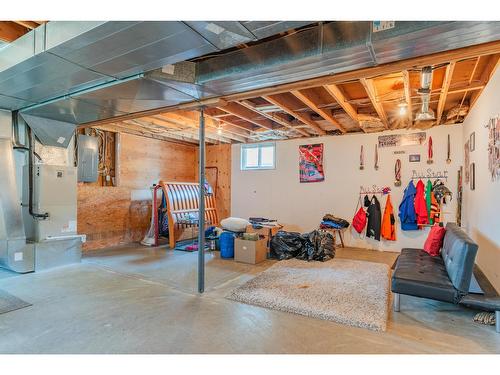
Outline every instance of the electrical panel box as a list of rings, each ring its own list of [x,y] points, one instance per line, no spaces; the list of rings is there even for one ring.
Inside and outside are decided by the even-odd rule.
[[[78,151],[78,182],[93,182],[97,181],[98,177],[98,137],[90,136],[79,134],[77,139]]]
[[[34,164],[33,169],[33,210],[38,213],[49,213],[48,219],[34,219],[29,213],[29,191],[27,182],[24,184],[23,195],[23,211],[27,237],[30,239],[38,242],[56,238],[62,238],[77,235],[77,172],[75,167],[38,164]],[[29,168],[26,164],[24,172],[25,181],[28,181]]]

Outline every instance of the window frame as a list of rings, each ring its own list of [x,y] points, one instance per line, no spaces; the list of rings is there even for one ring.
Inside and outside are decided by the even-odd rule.
[[[265,170],[271,170],[276,169],[276,142],[264,142],[266,143],[244,144],[241,145],[240,162],[240,171]],[[247,158],[245,150],[254,148],[258,148],[258,165],[255,167],[247,167],[246,164]],[[262,166],[262,148],[269,147],[271,146],[273,149],[273,166]]]

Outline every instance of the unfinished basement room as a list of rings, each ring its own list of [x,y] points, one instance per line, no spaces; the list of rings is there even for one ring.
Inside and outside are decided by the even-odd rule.
[[[332,9],[329,21],[243,21],[180,20],[38,21],[0,20],[0,354],[500,354],[500,21],[425,20],[365,21],[336,20]]]

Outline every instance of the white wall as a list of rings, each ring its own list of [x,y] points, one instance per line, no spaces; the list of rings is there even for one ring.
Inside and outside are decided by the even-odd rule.
[[[463,133],[464,142],[466,142],[472,132],[475,132],[475,151],[470,153],[470,163],[475,162],[476,176],[476,187],[474,191],[470,190],[469,186],[464,186],[463,225],[468,233],[479,245],[477,263],[493,285],[500,293],[500,181],[492,182],[488,174],[488,156],[487,152],[488,132],[484,126],[490,118],[500,114],[500,102],[499,98],[500,88],[500,69],[497,70],[464,122]]]
[[[358,234],[346,233],[345,240],[351,246],[394,251],[399,251],[404,247],[422,247],[428,230],[402,232],[399,225],[398,208],[405,188],[408,183],[413,169],[425,172],[429,167],[435,170],[447,170],[449,175],[447,186],[453,191],[453,200],[444,208],[446,220],[455,222],[457,173],[463,157],[461,125],[435,127],[427,131],[427,138],[432,135],[434,147],[434,164],[430,165],[426,164],[427,152],[427,145],[383,148],[379,149],[379,171],[374,170],[374,149],[380,134],[405,133],[405,130],[372,134],[361,134],[280,141],[276,143],[276,158],[277,166],[275,170],[247,171],[240,171],[240,145],[232,145],[232,183],[231,212],[232,216],[247,218],[251,216],[259,216],[273,218],[286,225],[285,229],[303,232],[317,228],[324,213],[331,213],[351,221],[356,207],[360,186],[370,187],[374,184],[391,187],[392,191],[391,197],[397,221],[397,242],[361,239]],[[316,183],[299,183],[299,162],[298,145],[324,143],[324,159],[325,181]],[[402,160],[402,187],[394,187],[394,165],[397,158]],[[365,170],[359,170],[359,154],[361,144],[365,147]],[[451,134],[451,164],[446,164],[447,134]],[[421,155],[421,163],[409,163],[408,155],[417,153]],[[386,196],[380,198],[382,213],[385,206]],[[393,155],[396,150],[407,151],[402,155]]]

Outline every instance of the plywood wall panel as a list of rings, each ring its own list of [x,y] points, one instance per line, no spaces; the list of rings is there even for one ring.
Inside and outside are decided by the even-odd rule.
[[[126,134],[120,134],[120,143],[119,166],[120,170],[120,187],[104,187],[93,184],[80,183],[78,187],[77,217],[78,225],[78,233],[87,235],[87,241],[84,245],[84,250],[94,250],[134,242],[140,241],[146,232],[150,223],[151,209],[151,200],[131,200],[134,191],[144,189],[148,190],[152,183],[156,183],[161,179],[168,181],[179,181],[194,182],[196,178],[197,162],[196,155],[198,147],[181,145],[175,143],[147,138]]]
[[[171,181],[194,182],[196,177],[196,157],[197,147],[179,144],[127,134],[121,134],[120,169],[120,186],[136,189],[144,189],[150,187],[153,183],[157,183],[161,178],[165,181]]]
[[[231,214],[231,144],[219,144],[221,145],[206,146],[206,167],[217,167],[217,172],[208,168],[206,173],[208,181],[214,186],[213,180],[215,180],[215,173],[217,173],[217,181],[216,202],[219,218],[220,220],[230,216]]]

